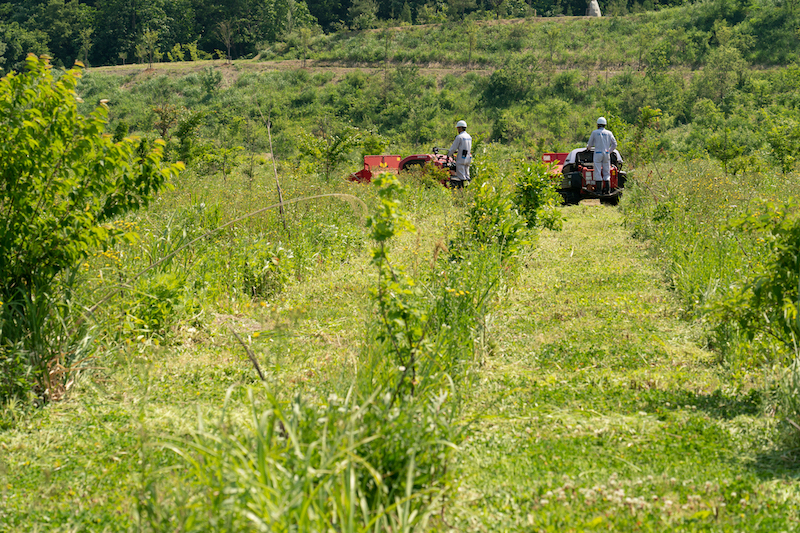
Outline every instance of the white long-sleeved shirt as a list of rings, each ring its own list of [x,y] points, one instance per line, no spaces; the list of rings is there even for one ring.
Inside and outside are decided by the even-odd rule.
[[[590,138],[587,144],[587,149],[594,148],[594,151],[609,154],[617,148],[617,142],[612,132],[604,128],[598,128],[591,133]]]
[[[467,164],[471,163],[472,156],[471,152],[472,140],[471,136],[465,131],[464,131],[457,135],[452,145],[448,151],[448,155],[452,157],[455,153],[456,164]]]

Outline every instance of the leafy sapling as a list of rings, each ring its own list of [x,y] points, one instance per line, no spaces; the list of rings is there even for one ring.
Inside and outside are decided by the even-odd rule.
[[[73,347],[61,345],[70,335],[72,321],[84,322],[71,314],[59,316],[54,322],[67,330],[41,326],[48,323],[35,308],[47,313],[58,312],[53,304],[42,309],[42,302],[69,296],[74,278],[66,275],[94,251],[111,246],[115,239],[129,237],[121,227],[112,223],[117,216],[146,207],[182,168],[182,164],[162,165],[164,142],[159,140],[152,148],[132,136],[116,140],[105,132],[108,121],[108,107],[104,101],[88,116],[80,115],[76,90],[81,71],[76,67],[55,78],[48,60],[30,54],[23,73],[11,73],[0,80],[0,195],[0,278],[4,279],[0,291],[0,353],[29,353],[31,363],[26,370],[38,383],[38,393],[48,396],[50,370],[55,365],[70,366],[63,359],[76,352]],[[24,390],[5,390],[2,395],[25,394]],[[36,339],[42,340],[35,347],[30,344]]]

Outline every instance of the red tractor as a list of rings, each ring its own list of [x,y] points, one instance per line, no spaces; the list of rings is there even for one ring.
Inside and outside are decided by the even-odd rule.
[[[593,152],[579,148],[567,153],[543,153],[542,160],[546,163],[555,164],[554,171],[562,175],[562,181],[558,192],[562,195],[565,204],[577,204],[580,200],[592,198],[597,199],[604,203],[616,205],[622,194],[626,179],[626,174],[622,169],[623,159],[616,149],[611,155],[611,164],[610,189],[607,193],[601,191],[600,183],[594,180]]]
[[[369,183],[377,174],[389,172],[396,173],[422,167],[427,164],[432,164],[437,167],[447,169],[452,176],[455,172],[455,160],[446,154],[440,154],[440,148],[432,147],[433,154],[414,154],[401,159],[399,155],[372,155],[364,156],[364,169],[350,175],[348,180],[363,183]]]

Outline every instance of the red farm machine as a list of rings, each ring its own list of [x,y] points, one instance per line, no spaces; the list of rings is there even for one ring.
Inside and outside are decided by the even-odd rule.
[[[379,173],[398,173],[402,171],[407,171],[422,167],[427,164],[431,164],[437,167],[449,170],[451,176],[455,171],[455,161],[446,154],[441,154],[439,148],[434,147],[431,154],[415,154],[403,158],[397,155],[372,155],[364,156],[364,169],[350,175],[348,180],[363,183],[369,183]]]
[[[600,182],[594,180],[593,152],[579,148],[567,153],[545,153],[542,157],[543,162],[556,165],[554,171],[562,176],[559,192],[566,204],[575,204],[584,199],[598,199],[602,202],[616,205],[621,197],[626,181],[626,174],[622,169],[623,159],[616,149],[611,155],[610,191],[606,192],[601,191]]]

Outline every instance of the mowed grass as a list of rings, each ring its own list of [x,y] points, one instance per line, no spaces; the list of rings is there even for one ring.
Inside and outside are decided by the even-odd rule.
[[[702,345],[702,330],[686,320],[644,245],[630,237],[616,208],[583,204],[562,209],[566,219],[563,232],[541,232],[537,247],[524,256],[519,277],[506,286],[496,312],[487,317],[479,387],[466,393],[467,439],[458,452],[457,487],[445,504],[440,530],[469,531],[791,531],[797,529],[800,497],[794,471],[774,442],[775,422],[761,406],[766,384],[761,376],[727,372]],[[18,417],[16,424],[0,433],[0,531],[123,531],[148,529],[138,518],[150,502],[169,499],[178,480],[174,456],[159,445],[166,436],[183,436],[197,426],[198,415],[215,421],[229,391],[238,410],[247,404],[246,390],[320,398],[346,387],[363,355],[362,346],[374,312],[369,293],[375,278],[366,247],[288,286],[279,296],[265,303],[231,298],[199,328],[181,327],[174,346],[136,345],[109,355],[91,379],[81,381],[70,399]],[[463,201],[440,189],[418,189],[405,200],[419,231],[404,235],[393,244],[393,253],[411,269],[429,260]],[[264,388],[233,330],[255,354],[268,382]]]
[[[0,532],[41,531],[149,531],[148,521],[141,518],[152,502],[169,500],[179,482],[176,456],[161,446],[171,437],[184,438],[198,427],[199,416],[209,424],[217,421],[228,394],[232,410],[240,414],[248,409],[247,389],[254,390],[256,403],[269,393],[281,398],[326,398],[331,392],[345,393],[361,363],[367,330],[374,319],[373,300],[369,292],[377,280],[367,244],[332,260],[321,255],[312,262],[318,268],[296,278],[276,297],[262,302],[232,295],[217,302],[207,302],[202,326],[180,325],[170,346],[160,346],[146,339],[133,339],[113,352],[102,353],[90,375],[80,379],[67,399],[33,411],[2,405],[4,427],[0,427]],[[405,201],[419,231],[402,236],[391,246],[412,271],[424,261],[430,261],[434,247],[444,239],[454,207],[448,191],[439,188],[411,190]],[[168,215],[185,192],[181,187],[161,200],[167,215],[153,212],[153,220]],[[303,203],[299,209],[339,209],[340,199]],[[341,186],[342,192],[366,198],[375,190],[346,183]],[[255,356],[267,382],[263,385],[234,331]],[[345,204],[350,216],[358,217],[364,235],[364,213]],[[286,182],[287,198],[299,197],[296,183]],[[251,210],[270,202],[253,200]],[[214,192],[197,200],[211,201]],[[304,231],[322,231],[315,227]]]
[[[794,531],[798,526],[800,495],[796,481],[799,472],[790,468],[773,442],[774,420],[762,409],[763,384],[758,376],[732,376],[718,366],[713,355],[701,349],[701,331],[682,320],[683,314],[644,245],[630,237],[616,208],[585,204],[564,208],[566,219],[563,232],[542,232],[538,249],[530,255],[518,283],[507,291],[505,308],[494,320],[497,348],[484,364],[482,384],[471,407],[476,419],[460,455],[460,488],[450,510],[454,525],[465,531]]]

